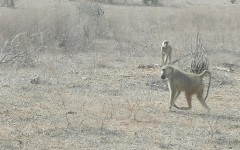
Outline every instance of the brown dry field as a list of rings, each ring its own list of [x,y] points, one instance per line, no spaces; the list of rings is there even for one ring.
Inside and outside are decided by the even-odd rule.
[[[200,150],[204,149],[208,150],[239,149],[240,145],[240,60],[240,7],[238,3],[233,5],[228,1],[216,1],[209,3],[190,5],[179,0],[177,4],[173,4],[161,7],[152,7],[121,5],[111,5],[103,4],[105,20],[109,21],[109,27],[108,38],[93,38],[91,43],[86,49],[71,53],[55,51],[48,44],[47,51],[37,54],[35,66],[27,67],[20,67],[16,65],[1,64],[0,83],[0,150],[9,150],[24,149],[28,150],[57,149],[69,150],[82,149],[97,149],[101,150],[113,149],[146,150],[163,149]],[[200,32],[210,63],[210,70],[212,74],[212,83],[207,103],[212,110],[209,114],[193,96],[193,110],[186,111],[174,110],[169,113],[169,93],[166,82],[160,79],[160,69],[138,69],[138,65],[160,64],[160,46],[162,40],[167,39],[173,44],[173,61],[190,52],[191,40],[195,38],[197,32]],[[75,2],[49,0],[41,2],[26,0],[17,0],[15,9],[11,9],[0,7],[0,49],[7,37],[2,34],[7,24],[12,30],[23,23],[22,27],[18,29],[17,33],[24,32],[27,26],[32,14],[38,14],[39,23],[48,14],[53,13],[57,6],[65,10],[74,12]],[[220,71],[213,68],[223,63],[231,63],[235,65],[233,72]],[[183,92],[176,102],[180,106],[187,106]],[[39,77],[39,84],[32,84],[30,80]]]

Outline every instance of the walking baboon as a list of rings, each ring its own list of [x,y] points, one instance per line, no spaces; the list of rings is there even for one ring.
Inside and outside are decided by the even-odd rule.
[[[169,44],[169,41],[164,40],[162,43],[161,49],[162,59],[162,65],[165,65],[171,63],[172,48]]]
[[[211,75],[209,71],[207,70],[203,71],[202,73],[198,75],[193,73],[188,73],[181,70],[175,67],[170,65],[166,65],[161,68],[161,79],[169,78],[168,79],[168,85],[170,92],[170,105],[169,110],[171,110],[172,106],[182,110],[188,110],[192,108],[191,100],[192,96],[192,95],[196,94],[199,101],[202,105],[204,107],[209,111],[211,111],[210,110],[205,101],[206,101],[207,96],[208,96],[211,79]],[[189,107],[178,107],[175,103],[175,101],[178,97],[183,90],[185,93],[186,98],[188,106]],[[203,98],[204,86],[203,79],[202,79],[207,73],[209,76],[209,80],[207,92],[205,98]]]

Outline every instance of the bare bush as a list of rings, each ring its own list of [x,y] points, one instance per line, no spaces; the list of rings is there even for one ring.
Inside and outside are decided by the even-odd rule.
[[[199,35],[199,33],[197,33],[196,39],[196,43],[194,51],[192,48],[191,52],[191,56],[192,56],[190,72],[198,74],[202,73],[204,70],[208,70],[209,65],[209,61],[205,54],[201,39]]]
[[[79,1],[75,3],[74,16],[70,10],[68,11],[60,8],[56,9],[54,13],[50,16],[52,21],[48,24],[44,30],[47,31],[49,47],[50,46],[54,45],[53,50],[57,49],[63,52],[69,52],[84,51],[90,44],[93,40],[98,38],[103,37],[107,34],[107,24],[106,26],[107,21],[104,17],[104,11],[102,6],[98,3],[88,2],[83,2]]]
[[[98,17],[102,17],[104,13],[103,7],[99,4],[95,3],[90,3],[84,2],[86,3],[80,3],[76,6],[78,7],[78,11],[79,15],[86,15],[90,17],[90,16],[100,18]]]
[[[79,31],[78,38],[80,38],[79,40],[79,44],[80,44],[82,48],[83,46],[85,47],[89,45],[94,39],[103,38],[107,38],[109,33],[108,27],[109,25],[108,20],[105,19],[104,15],[104,11],[102,6],[98,3],[94,3],[88,2],[90,3],[79,3],[77,6],[78,19],[78,23],[81,29]]]
[[[11,39],[6,40],[3,46],[1,47],[0,52],[0,64],[17,64],[21,66],[33,66],[35,61],[36,54],[45,48],[43,44],[43,37],[42,33],[29,34],[25,32],[24,33],[20,33],[16,35]]]
[[[47,45],[50,51],[59,51],[70,52],[78,50],[82,50],[90,44],[92,40],[99,38],[106,37],[108,33],[107,26],[108,28],[108,23],[104,16],[104,12],[103,8],[99,3],[85,2],[75,2],[76,7],[59,6],[51,12],[38,12],[31,14],[25,14],[21,15],[21,20],[16,17],[14,24],[9,25],[11,22],[11,20],[7,18],[9,16],[3,16],[2,19],[6,19],[6,21],[0,24],[0,30],[4,32],[1,33],[4,42],[6,38],[10,38],[20,32],[26,32],[32,34],[42,32],[46,37],[43,42]],[[26,22],[26,26],[22,21]]]

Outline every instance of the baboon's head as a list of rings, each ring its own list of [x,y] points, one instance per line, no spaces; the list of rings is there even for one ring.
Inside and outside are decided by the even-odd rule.
[[[173,70],[174,69],[170,66],[166,65],[167,66],[163,66],[161,69],[161,79],[163,79],[168,78],[171,73]]]
[[[167,47],[169,43],[169,41],[164,40],[162,44],[163,47]]]

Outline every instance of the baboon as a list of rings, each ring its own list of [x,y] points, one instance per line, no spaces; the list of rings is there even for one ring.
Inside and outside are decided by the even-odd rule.
[[[201,74],[188,73],[170,65],[166,65],[161,68],[161,79],[169,78],[168,79],[168,85],[170,92],[170,105],[169,110],[171,110],[173,105],[175,108],[183,110],[188,110],[192,108],[191,100],[192,96],[196,94],[199,101],[202,105],[203,107],[207,109],[207,111],[211,111],[210,110],[205,101],[206,101],[207,96],[208,96],[211,79],[211,75],[209,71],[208,70],[204,70]],[[185,93],[186,98],[188,106],[189,107],[178,107],[175,103],[175,101],[178,97],[183,90]],[[209,76],[209,80],[207,92],[205,98],[203,98],[204,87],[203,78],[207,73]]]
[[[164,40],[162,43],[161,49],[162,59],[162,65],[166,65],[170,63],[171,63],[172,48],[169,44],[169,41]]]

